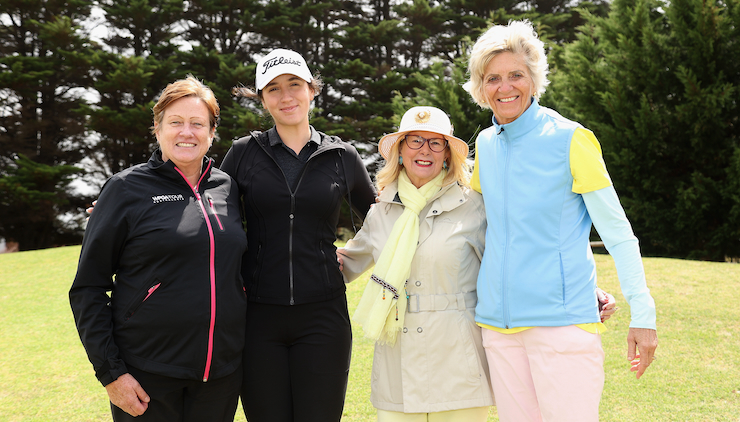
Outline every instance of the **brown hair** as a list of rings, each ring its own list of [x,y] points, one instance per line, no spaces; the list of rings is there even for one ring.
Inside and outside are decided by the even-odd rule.
[[[232,89],[232,95],[238,97],[242,97],[262,100],[262,90],[257,90],[243,86],[238,86],[233,88]],[[322,90],[324,84],[322,78],[317,74],[312,77],[312,81],[308,84],[310,88],[314,91],[314,95],[318,95]]]

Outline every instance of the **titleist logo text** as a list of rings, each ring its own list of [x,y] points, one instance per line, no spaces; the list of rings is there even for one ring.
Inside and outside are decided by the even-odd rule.
[[[301,62],[283,57],[276,57],[265,62],[263,66],[264,68],[262,74],[264,74],[272,67],[283,64],[287,64],[292,65],[301,66]]]

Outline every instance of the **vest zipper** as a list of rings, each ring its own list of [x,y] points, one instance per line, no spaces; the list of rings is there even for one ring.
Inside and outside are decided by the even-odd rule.
[[[510,205],[509,200],[509,182],[510,152],[511,146],[508,137],[503,127],[498,135],[503,134],[504,139],[503,146],[506,148],[504,174],[504,229],[506,240],[504,247],[504,252],[502,270],[502,296],[503,318],[504,325],[506,329],[511,328],[508,294],[508,278],[507,263],[508,259],[510,235],[508,211]]]

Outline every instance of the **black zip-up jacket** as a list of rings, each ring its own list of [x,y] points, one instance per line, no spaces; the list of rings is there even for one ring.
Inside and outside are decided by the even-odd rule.
[[[104,386],[128,372],[127,365],[152,373],[176,378],[206,381],[231,374],[240,365],[245,333],[246,298],[240,273],[240,265],[246,243],[238,207],[238,189],[229,176],[214,167],[213,160],[204,157],[203,174],[196,186],[192,186],[171,161],[163,162],[158,149],[147,163],[134,166],[115,175],[106,182],[88,224],[83,241],[77,273],[69,294],[78,332],[99,380]]]
[[[246,223],[249,248],[242,265],[242,272],[249,300],[269,304],[291,305],[309,303],[332,299],[345,292],[345,286],[337,262],[335,242],[341,202],[347,196],[353,208],[363,219],[375,199],[375,189],[356,149],[350,144],[311,129],[320,136],[321,141],[316,152],[309,157],[293,191],[274,157],[268,136],[280,137],[273,127],[267,132],[256,132],[235,142],[224,158],[221,169],[233,177],[239,188],[242,210]]]

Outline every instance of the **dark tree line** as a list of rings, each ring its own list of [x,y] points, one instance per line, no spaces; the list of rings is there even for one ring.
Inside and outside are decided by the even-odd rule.
[[[680,0],[664,10],[646,0],[617,0],[612,3],[580,3],[577,8],[563,0],[369,0],[355,1],[333,0],[96,0],[0,0],[0,237],[19,242],[23,251],[80,241],[83,209],[97,194],[86,195],[73,190],[72,179],[97,187],[111,174],[148,159],[154,146],[150,110],[164,85],[190,73],[203,80],[216,92],[222,111],[218,137],[209,154],[219,162],[233,140],[251,131],[268,129],[272,123],[259,104],[230,96],[232,86],[253,84],[255,60],[275,47],[299,50],[327,85],[316,101],[311,121],[316,128],[356,144],[374,172],[378,158],[375,144],[381,135],[392,131],[406,107],[421,103],[438,106],[450,114],[458,136],[472,141],[476,132],[490,125],[491,114],[478,109],[462,89],[468,48],[489,25],[523,17],[531,19],[548,46],[553,83],[542,102],[593,129],[602,141],[608,166],[643,245],[650,254],[709,259],[740,255],[740,210],[738,204],[740,169],[737,136],[738,36],[738,0],[723,2]],[[99,23],[107,34],[97,41],[91,35],[94,10],[105,12]],[[702,151],[687,155],[688,145],[702,144]],[[693,125],[684,120],[701,111]]]

